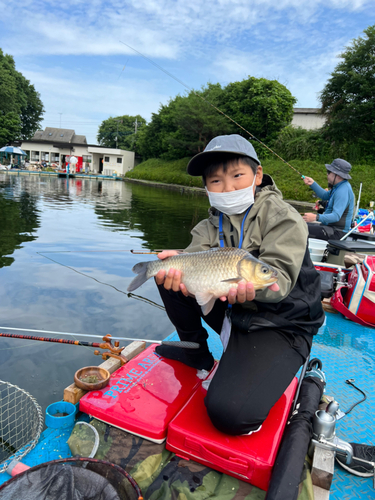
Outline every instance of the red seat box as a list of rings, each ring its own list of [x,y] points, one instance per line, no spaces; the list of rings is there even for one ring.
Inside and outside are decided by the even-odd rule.
[[[201,385],[181,410],[169,424],[166,448],[181,457],[187,459],[191,459],[224,473],[238,478],[262,489],[267,490],[272,470],[285,426],[288,418],[298,381],[295,377],[285,392],[271,410],[260,431],[247,436],[232,436],[222,433],[214,427],[209,418],[204,403],[206,392]]]
[[[168,424],[183,406],[201,381],[197,376],[197,370],[189,367],[179,362],[165,359],[154,352],[155,346],[154,344],[112,374],[108,385],[99,391],[91,391],[81,398],[79,405],[79,409],[98,419],[116,427],[158,443],[162,443],[166,437]]]

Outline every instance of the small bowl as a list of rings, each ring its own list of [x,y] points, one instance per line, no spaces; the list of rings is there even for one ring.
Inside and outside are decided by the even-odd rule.
[[[110,373],[105,369],[101,368],[97,366],[90,366],[79,369],[75,374],[74,379],[75,385],[84,390],[88,391],[93,390],[97,390],[101,389],[107,385],[109,381],[110,377]],[[83,381],[82,378],[84,379],[87,377],[96,377],[97,381],[90,382],[88,381]]]

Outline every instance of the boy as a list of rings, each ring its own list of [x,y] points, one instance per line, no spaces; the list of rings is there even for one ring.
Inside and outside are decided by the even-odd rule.
[[[205,402],[210,419],[220,431],[234,435],[247,434],[259,430],[272,407],[281,396],[310,352],[313,337],[323,323],[324,315],[321,305],[319,276],[311,262],[307,244],[307,227],[296,210],[282,200],[281,194],[269,176],[264,174],[256,153],[252,145],[240,135],[233,135],[215,137],[201,153],[192,158],[187,167],[188,174],[195,176],[202,175],[211,206],[208,219],[201,221],[192,231],[193,239],[186,252],[195,252],[223,246],[244,248],[278,270],[278,282],[267,289],[255,291],[252,283],[242,283],[230,290],[228,296],[216,301],[213,310],[203,319],[218,333],[230,333],[229,341],[208,390]],[[210,370],[215,362],[207,346],[207,333],[201,324],[202,313],[200,307],[181,282],[181,272],[171,269],[166,276],[164,271],[160,271],[155,278],[168,315],[182,340],[198,342],[201,346],[196,351],[167,346],[157,346],[156,351],[165,358],[176,359],[194,368]],[[161,259],[174,255],[177,251],[165,251],[158,255]]]

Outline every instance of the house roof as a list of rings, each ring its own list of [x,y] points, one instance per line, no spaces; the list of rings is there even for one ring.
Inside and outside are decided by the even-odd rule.
[[[85,135],[76,135],[74,130],[70,129],[55,128],[51,127],[46,127],[44,131],[42,130],[37,131],[32,138],[30,138],[28,142],[33,142],[56,143],[65,143],[79,145],[87,145],[87,141]]]
[[[317,115],[322,113],[321,112],[320,108],[293,108],[294,115],[295,114],[313,114]]]

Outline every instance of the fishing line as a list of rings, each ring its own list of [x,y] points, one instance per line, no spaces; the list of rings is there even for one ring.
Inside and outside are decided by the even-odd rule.
[[[112,253],[129,252],[135,254],[157,254],[162,252],[164,250],[145,251],[141,250],[127,249],[124,249],[120,250],[83,250],[81,251],[77,250],[65,251],[61,250],[57,251],[43,251],[43,254],[40,251],[35,253],[42,255],[48,253]]]
[[[103,282],[95,278],[84,273],[79,271],[72,267],[61,263],[45,255],[40,252],[35,252],[45,258],[63,267],[65,267],[83,276],[91,279],[95,281],[100,284],[111,287],[116,291],[125,295],[129,298],[133,298],[139,300],[155,307],[162,310],[165,310],[164,306],[162,306],[144,297],[131,293],[123,291],[117,288],[113,285]]]
[[[214,105],[208,101],[202,96],[193,89],[173,75],[159,65],[155,62],[140,52],[124,42],[120,40],[120,42],[138,54],[156,67],[174,80],[182,85],[216,110],[249,135],[252,139],[256,141],[260,144],[266,149],[295,171],[302,179],[306,177],[301,173],[289,163],[281,157],[264,143],[253,135],[246,129]]]

